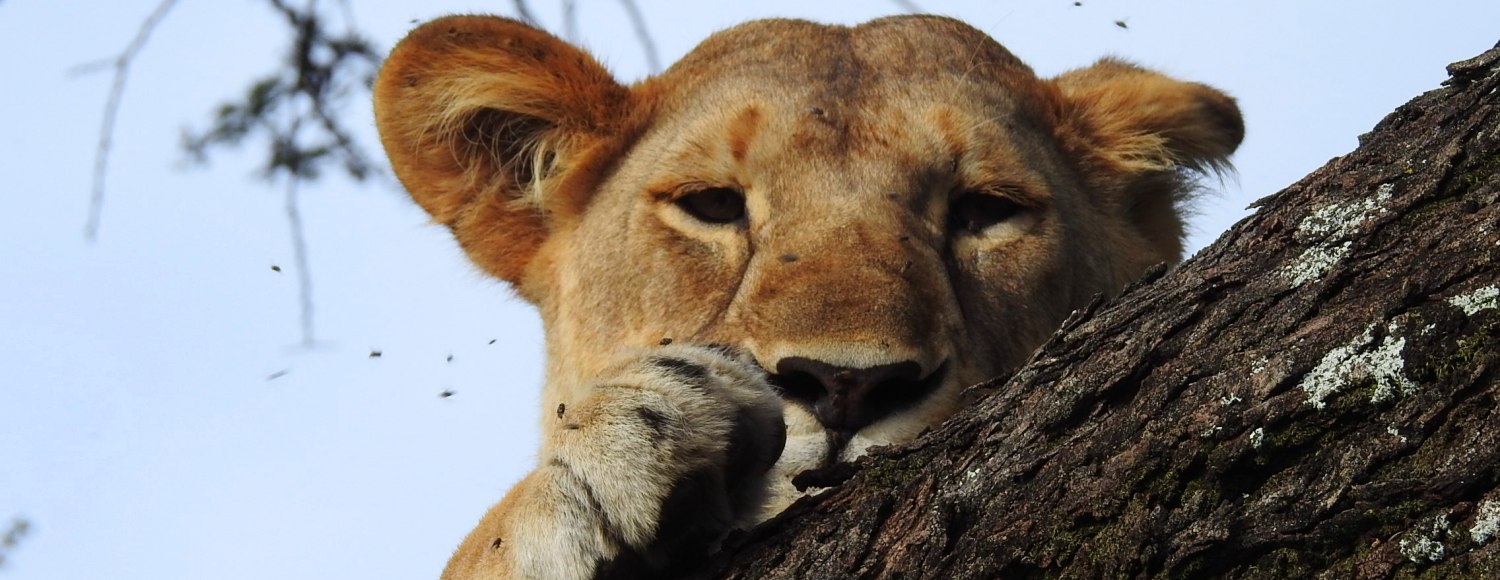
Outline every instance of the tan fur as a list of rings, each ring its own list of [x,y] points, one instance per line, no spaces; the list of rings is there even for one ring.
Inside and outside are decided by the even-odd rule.
[[[377,123],[396,173],[419,204],[450,229],[477,266],[509,282],[542,312],[548,356],[538,467],[485,516],[457,551],[443,578],[590,577],[603,567],[622,573],[666,570],[713,546],[721,534],[772,515],[798,496],[789,479],[806,470],[857,457],[870,447],[908,440],[955,412],[960,388],[999,374],[1021,363],[1069,312],[1099,293],[1112,294],[1153,264],[1180,260],[1183,223],[1176,207],[1191,190],[1184,171],[1222,168],[1244,133],[1234,101],[1218,91],[1111,60],[1044,80],[986,35],[955,20],[896,16],[848,28],[787,20],[755,21],[714,35],[663,74],[626,88],[589,56],[544,32],[498,17],[442,18],[418,28],[395,48],[375,85]],[[839,369],[916,368],[923,381],[871,380],[869,390],[836,388],[848,374],[829,375],[817,403],[796,393],[791,376],[818,365]],[[745,199],[743,219],[708,223],[686,209],[706,191],[728,191]],[[883,400],[867,393],[910,398],[889,406],[849,404],[847,414],[814,414],[817,405]],[[926,391],[895,392],[920,383]]]

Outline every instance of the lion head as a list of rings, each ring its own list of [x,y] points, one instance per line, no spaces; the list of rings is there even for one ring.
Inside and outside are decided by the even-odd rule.
[[[544,411],[581,396],[593,377],[623,354],[669,342],[728,345],[744,351],[764,370],[786,402],[787,444],[776,470],[785,477],[916,435],[956,412],[961,388],[1003,373],[1021,363],[1071,312],[1098,294],[1113,294],[1154,264],[1180,260],[1184,224],[1177,207],[1192,190],[1191,172],[1223,167],[1244,133],[1235,101],[1220,92],[1110,59],[1050,79],[1042,78],[984,33],[949,18],[905,15],[846,28],[787,19],[752,22],[715,34],[661,75],[623,85],[586,53],[542,31],[499,17],[450,17],[421,26],[393,52],[376,85],[377,122],[394,170],[417,203],[451,231],[476,265],[509,283],[542,313],[548,357]]]

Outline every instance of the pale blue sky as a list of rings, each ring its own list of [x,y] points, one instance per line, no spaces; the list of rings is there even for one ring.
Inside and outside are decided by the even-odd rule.
[[[203,123],[215,106],[276,65],[284,31],[261,1],[181,1],[138,58],[120,114],[103,228],[92,246],[82,236],[97,129],[109,76],[70,77],[70,68],[118,53],[157,0],[76,3],[39,0],[4,0],[0,7],[0,175],[0,407],[0,525],[21,514],[35,524],[0,575],[25,580],[106,579],[431,578],[476,519],[532,462],[540,371],[539,325],[530,309],[467,265],[446,235],[391,186],[357,187],[334,178],[304,193],[322,349],[298,350],[295,277],[269,268],[291,266],[280,192],[252,177],[258,156],[219,154],[207,168],[183,169],[179,130]],[[1356,138],[1396,106],[1445,79],[1444,64],[1480,53],[1500,39],[1500,4],[1490,0],[1410,2],[1384,1],[1228,0],[945,2],[927,0],[922,7],[963,18],[988,32],[1048,76],[1110,53],[1223,89],[1241,99],[1248,135],[1222,193],[1201,205],[1191,244],[1199,248],[1244,214],[1242,208],[1356,146]],[[896,10],[893,2],[655,2],[641,1],[665,61],[674,59],[715,29],[757,16],[794,16],[850,23]],[[627,80],[644,74],[644,61],[616,1],[580,0],[582,40]],[[416,20],[453,12],[505,11],[511,2],[351,2],[359,24],[386,48]],[[368,144],[374,143],[366,106],[349,113]],[[556,25],[556,4],[537,1],[538,16]]]

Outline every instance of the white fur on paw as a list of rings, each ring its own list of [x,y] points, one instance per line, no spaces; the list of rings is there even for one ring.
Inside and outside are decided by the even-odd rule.
[[[560,428],[552,441],[550,466],[559,471],[559,481],[575,502],[598,514],[597,533],[635,549],[644,549],[656,539],[664,501],[682,481],[708,473],[720,485],[732,458],[759,475],[771,467],[780,451],[784,435],[780,401],[766,381],[765,374],[746,357],[715,347],[675,345],[649,351],[620,365],[593,388],[590,400],[574,407],[560,406],[557,413]],[[721,502],[703,506],[701,516],[727,526],[745,514],[738,514],[727,497]],[[757,439],[749,448],[735,440]],[[734,471],[746,470],[737,464]]]

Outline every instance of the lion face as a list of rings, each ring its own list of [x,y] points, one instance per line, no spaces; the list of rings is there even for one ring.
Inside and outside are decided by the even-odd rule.
[[[1054,79],[1042,79],[986,35],[954,20],[932,17],[889,17],[852,28],[783,20],[755,22],[716,34],[663,74],[626,88],[585,54],[546,34],[513,22],[455,18],[420,29],[393,53],[377,87],[377,116],[395,171],[420,204],[449,227],[477,264],[511,283],[543,313],[549,360],[544,409],[582,396],[593,377],[621,356],[667,342],[722,344],[744,350],[770,375],[786,404],[787,445],[777,469],[786,476],[860,454],[872,446],[908,440],[955,412],[961,388],[1002,374],[1022,362],[1069,313],[1096,295],[1114,293],[1152,264],[1180,259],[1183,224],[1174,206],[1187,190],[1182,169],[1218,168],[1243,137],[1242,118],[1230,97],[1110,59]]]

